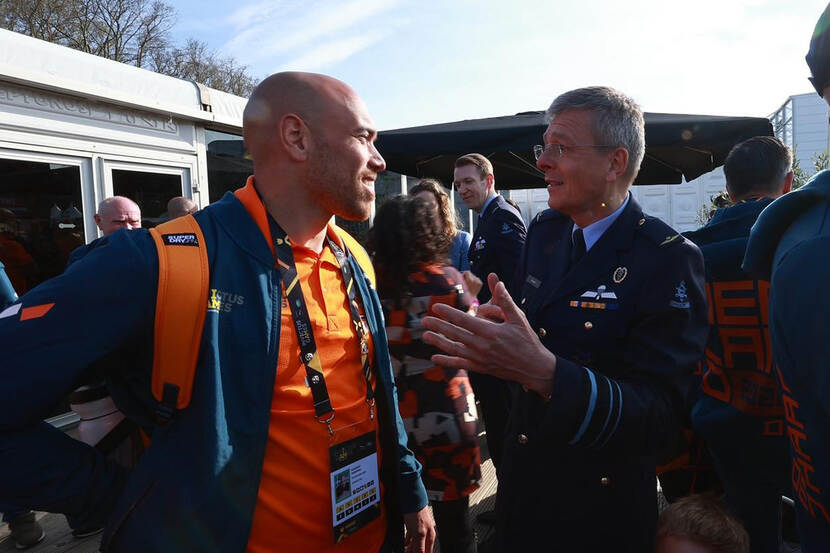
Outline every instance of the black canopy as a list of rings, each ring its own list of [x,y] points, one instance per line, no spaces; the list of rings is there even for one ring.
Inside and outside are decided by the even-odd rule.
[[[545,186],[541,172],[536,168],[532,152],[533,145],[541,143],[545,127],[544,112],[522,112],[516,115],[470,120],[385,131],[379,134],[377,147],[386,160],[388,170],[413,176],[438,178],[446,182],[452,175],[454,161],[460,155],[476,152],[486,155],[494,165],[497,189],[539,188]],[[635,184],[679,184],[683,177],[689,181],[720,166],[731,148],[738,142],[754,136],[774,134],[771,124],[767,118],[645,113],[646,154]]]

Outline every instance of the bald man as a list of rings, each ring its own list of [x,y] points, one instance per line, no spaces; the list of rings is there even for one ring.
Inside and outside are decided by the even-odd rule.
[[[170,199],[167,205],[167,209],[170,220],[194,213],[198,210],[198,205],[193,200],[181,196],[177,196]]]
[[[243,187],[194,215],[203,233],[210,269],[210,297],[189,406],[166,417],[150,392],[157,271],[157,250],[147,231],[116,233],[63,275],[36,288],[0,316],[0,340],[7,345],[0,372],[0,473],[26,476],[0,485],[3,500],[67,513],[91,523],[107,524],[101,550],[132,551],[364,552],[431,551],[435,534],[418,463],[406,446],[407,437],[398,411],[388,347],[368,256],[354,239],[329,222],[335,215],[351,220],[367,219],[375,197],[374,182],[386,164],[374,146],[376,130],[364,104],[351,87],[327,76],[302,73],[279,73],[264,80],[252,94],[244,114],[244,140],[254,162],[254,173]],[[104,375],[120,410],[143,426],[153,441],[129,477],[93,449],[35,423],[53,402],[86,376],[86,367],[99,358],[130,354],[131,365]],[[182,241],[171,241],[170,248],[183,247]]]
[[[98,227],[105,237],[121,229],[130,230],[141,228],[141,212],[139,206],[134,202],[128,198],[120,196],[114,196],[100,201],[97,212],[94,217]]]

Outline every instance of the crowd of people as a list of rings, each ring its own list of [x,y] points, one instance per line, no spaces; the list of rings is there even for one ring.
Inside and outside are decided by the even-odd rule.
[[[549,207],[526,225],[519,211],[497,192],[495,170],[486,156],[474,152],[457,158],[451,180],[465,204],[479,215],[473,236],[460,230],[447,191],[437,179],[423,179],[406,195],[388,199],[377,211],[366,249],[331,221],[368,219],[374,200],[374,181],[385,166],[369,111],[351,86],[325,75],[285,71],[268,77],[253,91],[244,113],[242,133],[255,170],[244,186],[202,210],[184,197],[170,200],[171,222],[142,231],[139,205],[121,196],[102,201],[95,219],[103,236],[74,251],[65,272],[16,297],[11,281],[0,282],[8,297],[0,309],[0,503],[20,548],[44,539],[30,508],[64,514],[79,537],[103,531],[101,551],[430,552],[437,539],[443,552],[595,551],[749,553],[782,550],[781,496],[794,498],[800,550],[811,553],[830,547],[827,390],[822,300],[830,266],[825,260],[830,172],[821,173],[793,192],[792,152],[775,137],[754,137],[734,146],[723,165],[730,205],[715,210],[706,226],[684,235],[644,212],[630,192],[645,152],[644,115],[633,99],[613,88],[594,85],[556,96],[546,113],[547,127],[533,153],[547,185]],[[499,482],[495,510],[480,517],[496,527],[492,539],[478,545],[470,516],[470,495],[481,483],[480,413]],[[816,27],[807,58],[818,94],[830,95],[830,5]],[[82,416],[79,441],[43,422],[44,413],[71,394],[73,408]],[[669,505],[658,518],[657,467]],[[181,334],[169,340],[170,318]],[[698,477],[709,463],[713,478]]]

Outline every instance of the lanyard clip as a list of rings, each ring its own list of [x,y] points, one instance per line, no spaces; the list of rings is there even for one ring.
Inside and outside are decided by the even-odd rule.
[[[331,413],[329,414],[328,418],[322,419],[322,417],[326,415],[320,415],[316,417],[317,422],[321,424],[325,424],[331,437],[334,433],[330,422],[335,418],[335,411],[332,409]]]
[[[367,397],[366,402],[369,407],[370,420],[374,420],[375,410],[375,400],[374,398],[368,399]]]

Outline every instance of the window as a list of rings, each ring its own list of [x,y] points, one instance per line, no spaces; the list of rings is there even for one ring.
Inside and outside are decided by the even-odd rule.
[[[55,163],[25,159],[0,158],[0,260],[19,296],[38,284],[63,272],[70,253],[77,247],[85,244],[84,221],[82,195],[82,167],[78,165]]]
[[[232,191],[243,186],[248,176],[253,174],[253,163],[245,149],[242,136],[211,130],[205,130],[205,137],[207,148],[207,161],[210,201],[219,201],[227,191]]]
[[[128,197],[137,203],[141,210],[142,228],[151,228],[168,219],[167,212],[167,203],[171,198],[182,195],[182,174],[159,173],[112,168],[112,181],[113,195]]]

